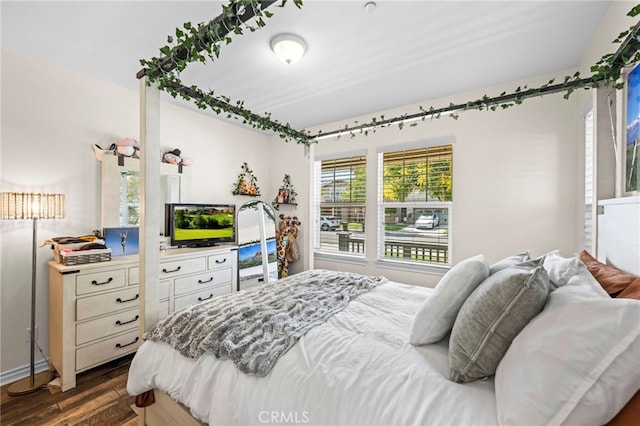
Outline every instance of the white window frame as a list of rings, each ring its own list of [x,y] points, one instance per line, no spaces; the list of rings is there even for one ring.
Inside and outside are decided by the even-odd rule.
[[[437,271],[451,267],[453,247],[453,201],[421,201],[401,202],[395,201],[385,202],[383,193],[384,177],[384,157],[385,153],[444,145],[454,145],[452,140],[445,138],[426,142],[421,142],[402,145],[385,146],[378,149],[377,166],[377,215],[378,219],[377,236],[377,258],[376,262],[379,266],[400,267],[404,269],[421,270],[427,269]],[[385,257],[385,208],[446,208],[448,212],[447,221],[448,226],[447,241],[447,262],[435,262],[415,261]],[[452,158],[452,172],[454,166]]]
[[[314,252],[314,257],[330,259],[331,258],[338,258],[351,263],[360,263],[364,261],[367,255],[366,246],[366,236],[363,243],[364,248],[362,253],[355,253],[347,251],[343,251],[323,250],[320,244],[320,228],[321,206],[322,202],[321,197],[322,193],[321,182],[321,165],[323,161],[343,159],[354,157],[365,157],[365,170],[367,170],[367,154],[366,150],[360,150],[325,156],[318,156],[314,158],[313,169],[314,195],[312,214],[312,219],[314,226],[313,232],[314,238],[313,248]],[[364,225],[366,230],[366,211],[372,205],[366,201],[366,188],[365,191],[365,201],[363,205],[365,210],[364,221]],[[367,173],[367,187],[370,178]],[[362,203],[353,203],[357,205]]]

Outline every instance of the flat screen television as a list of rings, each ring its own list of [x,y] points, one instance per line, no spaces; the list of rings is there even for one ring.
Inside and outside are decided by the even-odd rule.
[[[205,247],[212,246],[222,243],[236,242],[236,228],[235,224],[236,212],[235,205],[229,204],[196,204],[172,203],[166,205],[166,227],[165,231],[170,237],[170,243],[172,247]]]

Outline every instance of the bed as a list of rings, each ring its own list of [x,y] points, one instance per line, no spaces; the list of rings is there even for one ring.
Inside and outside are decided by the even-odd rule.
[[[611,298],[578,258],[565,258],[554,252],[531,260],[526,253],[515,254],[491,266],[479,255],[456,264],[434,289],[385,281],[354,298],[342,309],[308,331],[281,356],[267,375],[244,374],[230,358],[219,359],[210,350],[195,358],[185,357],[167,342],[146,340],[132,362],[127,389],[131,394],[156,400],[141,413],[142,424],[248,424],[381,425],[606,424],[626,405],[637,407],[638,396],[629,402],[640,386],[640,300]],[[548,274],[550,295],[544,297],[542,308],[517,332],[494,368],[496,374],[478,373],[454,382],[451,353],[460,349],[460,318],[474,309],[467,302],[492,280],[511,274],[521,274]],[[475,281],[472,290],[462,288],[459,282]],[[483,297],[493,300],[500,298],[490,292]],[[518,320],[503,318],[503,323],[512,324]],[[298,275],[321,273],[312,270]],[[498,329],[498,334],[514,332]],[[471,326],[479,322],[472,316]]]

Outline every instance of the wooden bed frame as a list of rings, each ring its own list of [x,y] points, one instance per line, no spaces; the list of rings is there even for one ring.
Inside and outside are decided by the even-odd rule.
[[[138,408],[140,426],[173,426],[177,425],[186,426],[201,426],[205,425],[191,416],[188,408],[181,404],[175,401],[165,393],[157,389],[154,389],[155,403],[144,408]],[[605,426],[637,426],[640,418],[640,391],[638,391],[620,412]]]

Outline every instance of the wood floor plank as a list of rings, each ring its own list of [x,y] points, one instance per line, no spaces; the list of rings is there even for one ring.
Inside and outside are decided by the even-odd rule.
[[[111,390],[91,399],[84,404],[61,412],[61,413],[50,420],[51,426],[62,426],[76,423],[81,420],[92,416],[95,412],[99,411],[102,407],[111,402],[116,401],[119,397],[115,391]]]
[[[60,401],[58,405],[60,406],[61,410],[66,411],[73,407],[81,404],[91,399],[95,396],[111,390],[115,391],[115,387],[121,383],[121,377],[116,377],[100,383],[73,396]],[[116,393],[119,397],[122,395]]]
[[[46,388],[30,394],[17,397],[8,396],[7,385],[1,387],[0,424],[4,426],[22,425],[35,426],[54,425],[67,426],[71,424],[82,425],[134,426],[138,424],[138,416],[134,408],[134,398],[126,393],[126,382],[132,354],[77,375],[76,388],[62,393],[59,387]]]
[[[62,414],[56,403],[47,407],[40,407],[36,410],[30,410],[26,412],[20,412],[18,417],[8,416],[2,416],[2,421],[0,422],[3,426],[10,425],[47,425],[50,419]]]

